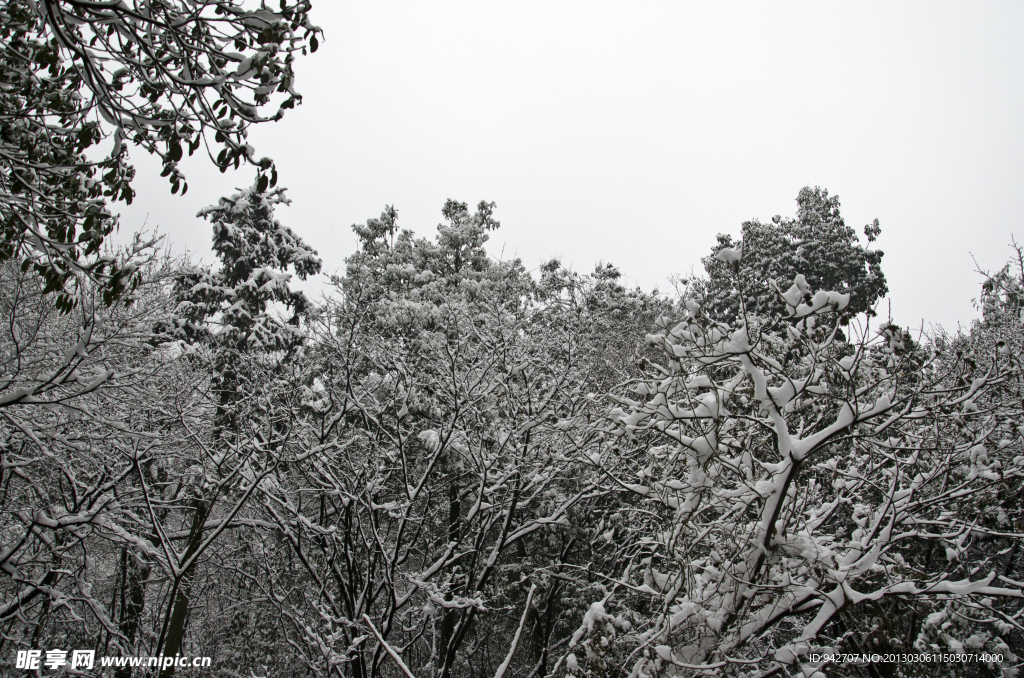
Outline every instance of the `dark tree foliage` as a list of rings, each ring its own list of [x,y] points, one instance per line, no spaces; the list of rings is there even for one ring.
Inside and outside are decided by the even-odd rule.
[[[754,220],[742,224],[742,238],[738,240],[727,234],[720,234],[711,254],[702,259],[708,278],[695,280],[691,293],[710,317],[726,322],[740,316],[744,312],[767,316],[787,316],[786,305],[774,289],[772,282],[784,291],[791,286],[797,274],[802,274],[811,288],[851,293],[851,299],[843,314],[848,318],[867,311],[871,315],[875,303],[887,293],[887,283],[881,268],[882,251],[869,249],[881,231],[877,219],[863,229],[869,244],[867,248],[860,244],[854,230],[846,225],[841,215],[838,196],[830,196],[825,189],[804,187],[797,196],[797,213],[795,218],[773,217],[771,224]],[[742,251],[742,264],[726,261],[722,253],[727,248]]]
[[[317,28],[309,22],[310,1],[281,0],[278,10],[240,0],[128,0],[120,3],[79,0],[9,0],[0,5],[0,260],[16,259],[25,270],[34,269],[45,281],[47,292],[58,292],[57,307],[66,312],[74,302],[69,289],[82,274],[102,284],[108,305],[139,280],[134,267],[103,253],[102,245],[118,224],[109,202],[132,203],[134,170],[127,159],[126,140],[160,157],[173,194],[188,188],[178,162],[203,147],[221,170],[249,162],[258,167],[258,184],[263,190],[276,184],[277,174],[270,158],[258,158],[246,138],[250,124],[278,119],[302,97],[294,90],[293,54],[317,49]],[[110,150],[97,146],[110,136]]]
[[[303,280],[320,271],[321,262],[317,255],[300,237],[274,217],[274,205],[289,203],[282,187],[266,192],[254,186],[233,196],[222,198],[217,205],[206,208],[199,213],[213,222],[213,248],[221,263],[221,269],[193,268],[183,271],[178,284],[180,324],[176,330],[177,338],[192,340],[208,335],[224,348],[240,351],[256,348],[271,350],[289,349],[298,340],[287,326],[296,327],[309,302],[304,294],[289,287],[289,266]],[[291,312],[291,317],[284,322],[269,312],[276,303]],[[217,326],[209,324],[215,316]]]

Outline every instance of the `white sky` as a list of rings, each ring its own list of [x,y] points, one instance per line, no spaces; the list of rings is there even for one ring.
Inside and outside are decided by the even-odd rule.
[[[326,32],[320,51],[298,61],[298,88],[305,102],[279,122],[254,128],[251,138],[259,155],[273,156],[294,204],[277,215],[322,253],[326,271],[339,270],[355,245],[350,227],[394,204],[404,227],[432,236],[445,199],[496,201],[501,228],[488,245],[494,255],[519,256],[530,269],[554,255],[583,273],[608,260],[643,288],[669,290],[668,275],[698,271],[718,232],[738,233],[743,220],[793,214],[799,188],[817,184],[840,196],[845,221],[858,231],[877,216],[894,317],[899,323],[957,325],[976,316],[971,304],[980,286],[971,254],[983,268],[998,268],[1010,257],[1009,237],[1024,234],[1024,3],[874,2],[445,2],[345,2],[317,0],[312,17]],[[197,210],[253,180],[252,169],[221,175],[195,159],[183,165],[191,185],[185,198],[171,196],[156,163],[136,150],[138,198],[122,214],[122,235],[147,222],[168,234],[175,247],[209,255],[210,226],[194,216]]]

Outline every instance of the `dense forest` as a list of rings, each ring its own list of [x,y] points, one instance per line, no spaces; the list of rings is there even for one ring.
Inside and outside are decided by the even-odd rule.
[[[421,239],[401,227],[394,207],[353,228],[359,245],[322,299],[309,299],[291,281],[321,274],[320,256],[274,213],[287,199],[272,163],[246,143],[247,126],[278,117],[301,99],[291,88],[293,56],[318,44],[307,1],[245,10],[242,2],[93,2],[9,0],[0,14],[0,671],[22,676],[29,651],[93,650],[97,657],[210,657],[210,665],[47,666],[41,674],[141,676],[545,677],[1015,675],[1022,651],[1024,436],[1024,247],[1005,268],[979,276],[978,321],[956,334],[898,327],[882,309],[887,289],[875,220],[859,235],[841,216],[839,199],[820,187],[799,190],[794,216],[742,223],[739,236],[720,235],[700,275],[679,279],[672,295],[630,289],[610,263],[583,275],[553,259],[536,270],[488,255],[486,243],[499,224],[494,203],[445,202],[435,236]],[[120,250],[108,243],[117,221],[111,204],[132,198],[128,145],[159,154],[174,192],[188,189],[177,162],[203,145],[219,167],[253,165],[253,185],[200,212],[211,225],[215,265],[202,266],[141,235]],[[947,657],[929,661],[829,662],[834,653]],[[115,150],[97,161],[89,147],[112,136]]]

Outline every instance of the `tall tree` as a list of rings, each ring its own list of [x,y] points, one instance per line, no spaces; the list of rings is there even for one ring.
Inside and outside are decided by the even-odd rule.
[[[224,521],[237,514],[242,504],[252,493],[260,478],[273,471],[287,438],[287,424],[262,416],[251,401],[261,392],[253,375],[271,375],[290,360],[304,339],[298,323],[308,304],[305,295],[290,288],[289,267],[302,279],[319,272],[321,263],[315,251],[274,217],[274,206],[286,202],[282,187],[265,193],[263,181],[200,212],[214,224],[213,248],[221,262],[219,270],[199,268],[184,272],[179,281],[179,323],[166,329],[169,335],[207,345],[211,350],[211,391],[216,403],[212,424],[211,486],[193,487],[192,496],[185,496],[181,507],[192,514],[185,551],[174,558],[171,604],[161,629],[158,649],[168,657],[180,652],[199,556],[211,544],[207,524],[219,501],[229,504],[216,530],[224,530]],[[172,676],[174,666],[163,668],[161,678]]]
[[[293,628],[289,635],[303,662],[318,674],[367,678],[395,674],[395,655],[419,675],[450,676],[495,669],[488,663],[507,652],[518,619],[526,619],[528,638],[521,634],[521,668],[546,667],[549,646],[570,630],[563,620],[564,570],[587,549],[574,532],[585,517],[593,481],[580,467],[569,430],[581,432],[589,405],[579,322],[550,323],[555,304],[540,304],[537,286],[518,261],[496,262],[483,249],[489,232],[498,226],[491,203],[480,203],[474,213],[463,202],[447,201],[436,239],[419,239],[398,227],[395,209],[355,227],[361,245],[336,283],[342,293],[314,315],[315,345],[306,356],[310,371],[305,393],[313,436],[306,461],[291,468],[265,496],[266,520],[278,526],[289,548],[287,557],[277,553],[265,558],[264,592],[276,595],[281,615]],[[533,583],[537,594],[526,603]]]

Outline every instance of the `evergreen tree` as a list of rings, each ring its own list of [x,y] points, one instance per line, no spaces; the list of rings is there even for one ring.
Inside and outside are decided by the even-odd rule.
[[[860,244],[854,231],[842,218],[838,196],[830,196],[826,189],[805,187],[798,193],[796,218],[773,217],[771,224],[755,220],[742,224],[742,236],[738,240],[727,234],[720,234],[711,254],[702,260],[708,277],[694,280],[689,294],[711,318],[729,322],[745,313],[766,316],[788,316],[786,304],[777,294],[774,283],[786,290],[798,274],[802,274],[809,288],[831,290],[852,295],[849,304],[844,310],[844,317],[848,318],[863,312],[873,314],[873,305],[887,293],[887,283],[880,266],[883,252],[869,248],[881,231],[877,219],[863,229],[868,241],[867,247]]]
[[[278,375],[304,341],[298,324],[309,303],[304,294],[290,288],[287,270],[290,266],[302,280],[320,270],[321,264],[316,252],[274,217],[274,206],[286,202],[282,187],[266,192],[262,182],[199,212],[214,223],[213,248],[221,262],[219,271],[199,267],[185,272],[178,283],[180,321],[173,332],[193,342],[201,342],[212,350],[211,387],[216,403],[212,433],[218,462],[212,472],[219,482],[211,487],[200,487],[183,502],[192,515],[185,551],[176,565],[171,597],[173,601],[161,628],[158,646],[168,657],[180,653],[200,551],[209,546],[206,524],[219,500],[238,507],[237,497],[229,497],[232,488],[245,500],[256,483],[252,476],[271,473],[285,434],[280,423],[267,414],[273,406],[250,404],[259,378]],[[266,417],[268,425],[256,435],[255,446],[240,441],[242,428],[251,428],[251,417]],[[174,673],[174,666],[161,670],[161,678],[168,678]],[[281,319],[280,312],[290,312],[288,319]]]

